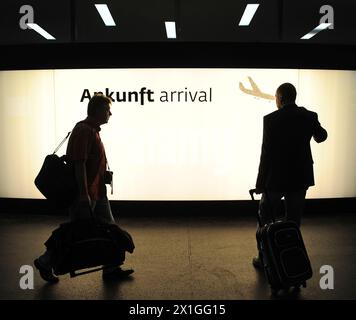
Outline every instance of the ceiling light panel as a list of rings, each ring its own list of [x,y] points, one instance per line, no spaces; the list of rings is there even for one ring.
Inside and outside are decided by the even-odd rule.
[[[279,28],[280,20],[279,16],[280,12],[280,0],[223,0],[225,1],[217,0],[196,0],[192,1],[180,1],[181,6],[179,20],[179,32],[178,37],[179,41],[187,41],[208,42],[212,41],[223,42],[278,42],[280,33]]]
[[[314,29],[302,37],[301,39],[306,40],[307,40],[313,37],[318,33],[326,29],[332,25],[331,23],[322,23]]]
[[[169,39],[175,39],[177,38],[176,31],[176,23],[173,21],[166,21],[165,24],[166,32],[168,40]]]
[[[239,26],[249,26],[259,6],[259,4],[247,4],[247,5],[239,23]]]
[[[50,1],[36,0],[23,1],[19,0],[0,0],[0,7],[1,16],[0,21],[0,45],[33,44],[57,43],[58,44],[71,42],[73,38],[74,32],[72,34],[72,13],[71,0],[54,0]],[[29,24],[33,24],[31,28]]]
[[[83,1],[74,1],[75,9],[75,32],[76,42],[96,42],[100,43],[105,42],[130,42],[167,41],[167,35],[165,25],[165,21],[176,21],[175,10],[175,0],[152,0],[148,1],[138,0],[123,1],[113,0],[107,0],[100,2],[97,0],[87,0]]]
[[[29,26],[29,28],[35,31],[45,38],[45,39],[50,40],[55,40],[55,38],[45,30],[37,24],[35,23],[27,23],[27,26]]]
[[[116,26],[116,24],[113,18],[107,5],[108,4],[95,4],[95,6],[103,21],[106,26]]]

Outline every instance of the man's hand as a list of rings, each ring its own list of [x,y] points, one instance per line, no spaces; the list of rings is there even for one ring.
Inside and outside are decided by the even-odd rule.
[[[87,194],[85,195],[81,195],[79,198],[79,202],[82,204],[88,204],[88,205],[91,209],[92,204],[90,196]]]
[[[259,188],[254,188],[256,189],[250,189],[249,192],[252,199],[253,200],[255,200],[254,195],[255,194],[259,194],[263,193],[263,189]]]
[[[91,199],[89,195],[82,195],[79,197],[79,201],[77,209],[77,218],[80,219],[90,219],[92,216],[92,204]]]

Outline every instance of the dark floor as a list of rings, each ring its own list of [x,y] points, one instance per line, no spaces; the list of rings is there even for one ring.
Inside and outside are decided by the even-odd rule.
[[[256,253],[255,236],[255,219],[246,217],[226,218],[199,217],[194,218],[126,218],[120,220],[120,225],[131,233],[135,241],[136,249],[132,255],[128,254],[125,266],[135,268],[133,279],[122,282],[104,283],[99,272],[72,278],[67,275],[61,277],[59,284],[51,285],[44,283],[35,269],[34,290],[20,288],[19,283],[21,275],[19,271],[22,265],[33,265],[34,258],[43,251],[43,243],[54,228],[66,218],[61,216],[27,215],[17,215],[1,214],[0,219],[0,245],[1,251],[0,274],[0,299],[122,299],[127,300],[144,299],[165,300],[178,299],[193,300],[197,299],[234,300],[271,299],[270,291],[263,275],[255,270],[251,265],[251,258]],[[302,231],[314,271],[313,278],[308,281],[308,286],[298,294],[289,296],[288,299],[356,299],[356,215],[336,215],[332,217],[313,216],[304,218]],[[333,290],[321,290],[319,283],[321,276],[319,270],[322,265],[332,265],[335,281]]]

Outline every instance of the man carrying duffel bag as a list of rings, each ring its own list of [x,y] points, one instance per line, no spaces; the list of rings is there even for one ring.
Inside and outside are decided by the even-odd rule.
[[[66,157],[73,165],[73,169],[78,188],[78,197],[70,207],[69,212],[72,224],[59,228],[61,232],[54,232],[51,237],[46,243],[47,251],[33,262],[39,271],[43,279],[49,282],[57,282],[58,278],[53,273],[53,262],[57,259],[53,256],[58,250],[58,244],[64,237],[67,241],[67,244],[76,239],[75,231],[85,229],[82,224],[78,225],[77,221],[87,220],[94,221],[94,225],[100,224],[103,225],[114,225],[115,221],[112,215],[110,204],[106,194],[106,184],[110,184],[113,188],[113,174],[108,167],[104,146],[100,138],[100,125],[107,123],[111,115],[110,107],[111,103],[111,99],[104,95],[100,94],[96,94],[89,100],[87,112],[88,115],[86,119],[77,123],[74,128],[70,137],[67,147]],[[110,264],[104,266],[103,273],[103,279],[121,278],[126,277],[131,274],[133,270],[123,270],[120,266],[124,261],[120,259],[116,261],[116,265]],[[99,227],[99,232],[93,225],[93,223],[88,223],[88,236],[101,234],[102,227]],[[126,239],[131,238],[128,233],[121,229],[110,232]],[[58,243],[54,246],[53,247],[53,243]]]

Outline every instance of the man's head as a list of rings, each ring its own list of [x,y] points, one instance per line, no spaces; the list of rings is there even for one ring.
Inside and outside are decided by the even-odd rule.
[[[278,109],[282,108],[285,105],[295,103],[297,93],[295,88],[292,84],[288,83],[283,83],[283,84],[279,86],[276,92],[276,104]]]
[[[103,124],[108,122],[109,119],[112,114],[110,110],[111,103],[111,99],[108,97],[102,94],[95,94],[90,100],[88,104],[87,114],[91,117],[98,121],[99,125]]]

